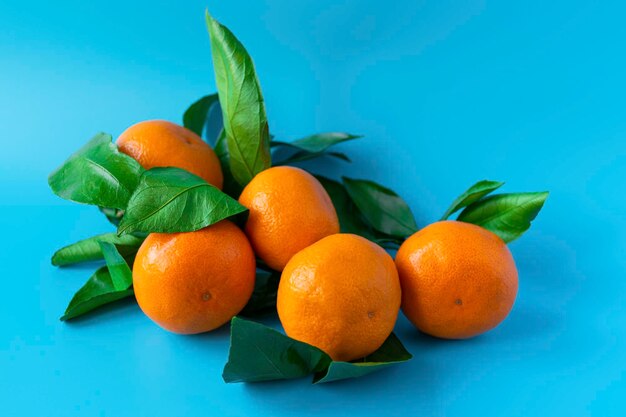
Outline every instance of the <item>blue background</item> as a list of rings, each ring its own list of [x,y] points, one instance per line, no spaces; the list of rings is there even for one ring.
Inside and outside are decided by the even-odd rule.
[[[626,411],[625,211],[626,145],[626,57],[624,53],[626,4],[618,1],[528,1],[524,2],[448,1],[187,1],[29,2],[0,1],[0,228],[0,267],[3,289],[0,305],[0,406],[4,416],[274,415],[567,416],[623,416]],[[454,197],[477,179],[507,180],[506,191],[552,191],[547,204],[526,236],[510,245],[520,272],[520,294],[511,316],[495,331],[469,341],[440,341],[418,334],[402,316],[395,330],[415,357],[410,363],[358,380],[313,387],[308,379],[251,385],[222,383],[221,370],[227,356],[228,329],[193,337],[172,336],[151,323],[131,301],[67,325],[58,320],[71,296],[89,276],[93,266],[59,270],[50,266],[49,257],[58,246],[111,228],[95,209],[58,200],[47,190],[46,175],[98,130],[118,134],[137,121],[159,117],[179,122],[186,105],[215,88],[203,13],[206,6],[241,39],[255,60],[266,99],[271,131],[281,139],[293,139],[316,131],[343,130],[367,135],[365,140],[340,147],[354,159],[353,165],[327,161],[325,174],[372,178],[395,189],[410,203],[421,226],[437,219]]]

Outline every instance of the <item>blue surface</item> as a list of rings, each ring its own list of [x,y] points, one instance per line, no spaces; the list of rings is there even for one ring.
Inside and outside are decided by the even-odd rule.
[[[551,197],[529,233],[510,246],[520,271],[520,292],[515,308],[502,327],[470,341],[446,342],[420,335],[401,317],[395,330],[416,358],[407,364],[358,380],[313,387],[308,379],[251,385],[222,383],[221,370],[227,355],[228,329],[193,337],[172,336],[151,323],[132,302],[69,324],[57,321],[69,299],[90,273],[92,267],[58,270],[48,260],[56,247],[110,228],[95,209],[56,199],[47,188],[46,175],[98,130],[117,134],[136,121],[158,117],[178,121],[188,103],[215,89],[203,13],[206,2],[53,2],[0,1],[0,228],[0,270],[4,285],[0,313],[0,405],[3,416],[307,415],[532,416],[623,416],[626,412],[626,244],[626,106],[625,3],[616,1],[529,1],[525,2],[443,1],[209,1],[213,14],[235,32],[254,57],[267,102],[271,131],[281,139],[292,139],[315,131],[346,130],[367,135],[363,142],[342,146],[355,163],[328,162],[326,174],[373,178],[395,189],[410,202],[422,226],[437,219],[454,197],[474,181],[484,178],[506,180],[506,191],[551,190]]]

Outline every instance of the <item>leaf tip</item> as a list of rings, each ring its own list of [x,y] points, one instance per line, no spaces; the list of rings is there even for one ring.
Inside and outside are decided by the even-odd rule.
[[[205,18],[208,29],[210,34],[212,34],[212,31],[215,26],[221,26],[219,22],[211,15],[208,8],[206,8],[205,11]]]
[[[49,187],[54,191],[52,182],[53,180],[53,178],[57,171],[57,169],[56,169],[50,173],[47,177],[47,182]]]
[[[548,198],[550,194],[550,192],[548,191],[542,191],[537,193],[540,201],[540,209],[543,208],[544,205]]]
[[[51,257],[50,261],[53,266],[60,266],[60,259],[59,250],[57,250]]]

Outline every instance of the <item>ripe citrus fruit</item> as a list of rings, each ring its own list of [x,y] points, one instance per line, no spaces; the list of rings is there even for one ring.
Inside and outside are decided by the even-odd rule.
[[[149,235],[139,249],[133,267],[133,285],[138,304],[146,315],[162,327],[175,333],[186,334],[200,333],[212,330],[226,323],[245,306],[252,293],[255,280],[255,257],[247,239],[242,231],[230,221],[222,221],[211,226],[194,232],[167,234],[154,233]]]
[[[268,169],[256,175],[244,189],[239,199],[240,203],[249,209],[249,216],[245,229],[247,235],[256,253],[267,265],[280,272],[294,254],[324,237],[339,232],[339,224],[337,215],[330,197],[317,179],[305,171],[294,167],[281,166]]]
[[[362,237],[350,234],[336,234],[324,238],[294,255],[282,272],[277,297],[277,308],[280,320],[287,335],[297,340],[308,343],[323,350],[335,360],[348,361],[364,357],[376,351],[392,332],[400,308],[401,292],[398,274],[392,259],[382,248]]]
[[[513,258],[505,243],[495,234],[479,226],[455,221],[442,221],[430,225],[411,236],[401,245],[395,260],[399,273],[402,289],[402,308],[404,313],[417,328],[426,333],[440,338],[455,339],[469,338],[485,332],[495,327],[506,318],[513,306],[518,288],[518,275]]]
[[[161,120],[151,120],[135,124],[124,131],[117,140],[119,150],[137,160],[143,168],[148,169],[155,167],[175,167],[184,169],[202,178],[209,183],[221,189],[223,184],[223,176],[219,160],[211,147],[193,132],[177,124]]]

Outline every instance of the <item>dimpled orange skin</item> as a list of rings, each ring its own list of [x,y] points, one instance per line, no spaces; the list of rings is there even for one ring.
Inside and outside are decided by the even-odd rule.
[[[268,169],[256,175],[244,189],[239,199],[240,203],[249,209],[249,215],[245,230],[256,253],[267,265],[280,272],[294,254],[326,236],[339,232],[339,221],[331,199],[319,181],[306,171],[293,167],[281,166]]]
[[[172,332],[182,334],[191,334],[205,332],[215,329],[226,323],[243,308],[248,301],[253,291],[255,279],[255,258],[251,247],[243,232],[231,222],[225,220],[216,224],[194,232],[170,234],[150,234],[139,249],[133,267],[133,285],[138,304],[146,315],[163,328]]]
[[[223,183],[223,176],[219,160],[212,148],[195,133],[177,124],[162,120],[151,120],[138,123],[125,130],[116,141],[119,150],[137,160],[143,168],[148,169],[155,167],[175,167],[184,169],[202,178],[221,190]]]
[[[454,221],[441,221],[430,225],[411,236],[401,246],[395,258],[402,287],[402,310],[412,323],[423,332],[439,338],[452,339],[469,338],[491,330],[504,320],[512,309],[518,290],[518,273],[512,256],[505,243],[496,234],[476,225]]]
[[[277,309],[280,320],[287,335],[295,339],[316,346],[338,361],[348,361],[365,357],[378,349],[392,332],[399,312],[401,297],[399,278],[392,258],[379,246],[362,237],[350,234],[336,234],[324,238],[294,255],[282,273],[277,296]]]

